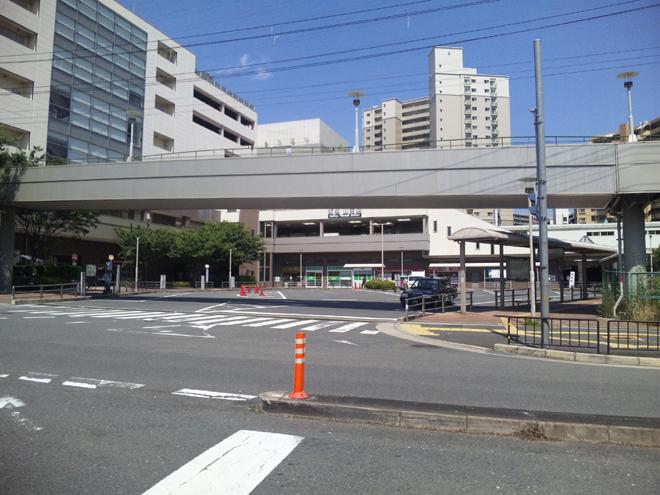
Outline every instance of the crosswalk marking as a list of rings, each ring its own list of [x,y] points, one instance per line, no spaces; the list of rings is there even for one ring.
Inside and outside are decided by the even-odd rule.
[[[161,495],[224,494],[249,495],[302,441],[304,437],[267,432],[240,430],[204,452],[190,461],[146,491],[142,495]]]
[[[271,325],[276,323],[283,322],[292,321],[289,319],[271,319],[262,322],[249,324],[248,324],[244,326],[255,327],[259,327]]]
[[[207,330],[217,326],[269,327],[275,329],[285,329],[294,328],[310,332],[325,329],[330,333],[345,333],[358,329],[361,334],[368,335],[376,335],[382,332],[375,330],[365,330],[361,328],[370,323],[369,321],[323,320],[313,319],[298,320],[287,314],[278,315],[274,313],[267,314],[259,313],[254,314],[218,313],[190,313],[125,309],[111,309],[97,308],[70,310],[62,309],[40,309],[37,305],[34,309],[16,310],[12,312],[24,314],[16,315],[26,319],[42,319],[59,317],[78,321],[69,321],[65,324],[84,324],[89,322],[79,320],[84,317],[122,321],[144,320],[146,322],[162,322],[165,326],[156,323],[143,329],[151,329],[166,328],[168,323],[172,326],[185,326]]]
[[[303,331],[314,331],[325,328],[332,325],[339,323],[341,323],[338,321],[324,321],[326,322],[322,322],[300,329]]]
[[[275,326],[272,328],[280,329],[284,329],[291,328],[297,326],[305,325],[313,323],[315,323],[319,320],[299,320],[293,322]]]
[[[337,328],[335,328],[329,331],[329,332],[336,333],[344,333],[356,328],[363,326],[367,323],[365,322],[353,322],[355,323],[350,323]]]

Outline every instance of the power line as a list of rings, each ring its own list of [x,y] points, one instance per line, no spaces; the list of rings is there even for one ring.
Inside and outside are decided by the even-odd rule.
[[[350,26],[367,24],[404,17],[421,15],[425,14],[458,9],[492,3],[498,2],[501,0],[474,0],[464,4],[457,4],[430,9],[421,10],[404,13],[400,13],[365,19],[349,21],[326,25],[295,29],[276,33],[262,34],[218,40],[192,43],[180,45],[180,47],[185,48],[229,43],[259,39],[269,38],[275,36],[282,36],[316,31],[333,29]],[[51,59],[43,59],[39,60],[30,60],[8,61],[3,63],[28,63],[44,61],[48,61]],[[144,50],[125,50],[123,54],[140,53],[159,50],[156,48]],[[95,57],[95,55],[85,55],[81,56],[74,56],[70,58],[86,58]],[[641,1],[639,0],[629,0],[632,1]],[[55,53],[53,52],[44,52],[47,53]]]
[[[457,35],[490,30],[517,25],[525,24],[597,10],[622,4],[620,2],[596,8],[584,9],[567,13],[541,17],[481,28],[400,42],[377,45],[361,48],[340,51],[295,58],[286,60],[298,60],[328,56],[332,54],[341,54],[400,45]],[[579,19],[503,33],[498,33],[467,39],[450,41],[445,44],[456,44],[495,38],[501,36],[523,33],[538,29],[545,29],[630,13],[660,6],[660,3],[631,9]],[[294,66],[275,68],[269,68],[269,72],[274,72],[326,65],[387,56],[429,49],[428,45],[404,49],[335,60],[322,61]],[[262,64],[251,64],[259,68],[245,71],[238,71],[222,75],[224,77],[240,77],[248,75],[256,75],[260,73]],[[237,68],[227,66],[204,70],[204,72],[215,72]],[[173,75],[177,76],[195,74],[195,72],[181,72]],[[189,82],[196,81],[197,77],[192,79],[181,79],[176,82]],[[135,81],[142,82],[141,78],[132,78],[128,82]],[[633,0],[622,3],[625,4],[634,3],[639,0]],[[42,88],[50,88],[50,85],[43,85]],[[155,79],[155,76],[149,76],[148,79]],[[94,86],[90,82],[87,86]],[[145,85],[154,84],[150,82]]]

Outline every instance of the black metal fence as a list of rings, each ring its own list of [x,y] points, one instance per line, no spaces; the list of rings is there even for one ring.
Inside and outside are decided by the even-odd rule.
[[[418,316],[423,316],[428,313],[440,311],[444,313],[446,308],[454,304],[460,304],[460,294],[454,297],[449,294],[442,294],[440,295],[425,295],[406,299],[405,307],[404,320],[405,321]],[[467,291],[467,307],[472,310],[473,304],[473,291]]]
[[[593,319],[569,318],[548,318],[548,339],[549,347],[580,351],[585,349],[601,353],[651,353],[660,352],[660,322],[656,321],[614,320],[607,321],[607,331],[601,331],[599,320]],[[513,342],[532,347],[542,347],[541,318],[528,316],[507,316],[507,340],[509,344]]]
[[[566,318],[548,318],[549,333],[548,338],[550,347],[557,347],[577,349],[591,349],[601,353],[600,325],[598,320],[592,319]],[[507,339],[509,343],[513,341],[525,345],[536,347],[542,347],[541,322],[541,317],[521,316],[509,316],[507,323]]]
[[[660,352],[660,321],[613,320],[607,322],[607,352],[609,355],[611,348],[621,352],[629,351],[640,352]]]

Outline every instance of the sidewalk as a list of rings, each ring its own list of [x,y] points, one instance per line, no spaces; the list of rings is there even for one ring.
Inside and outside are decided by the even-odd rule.
[[[484,347],[494,350],[495,344],[507,344],[506,330],[506,316],[530,317],[529,307],[504,308],[478,307],[466,313],[455,311],[428,314],[414,319],[402,325],[406,330],[415,334],[446,341]],[[597,319],[602,325],[608,320],[598,315],[598,307],[601,302],[600,298],[566,303],[550,303],[550,318]]]

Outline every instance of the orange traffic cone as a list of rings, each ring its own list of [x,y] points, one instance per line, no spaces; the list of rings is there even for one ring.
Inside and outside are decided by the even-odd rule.
[[[246,296],[246,294],[245,285],[241,285],[240,292],[240,296]]]
[[[260,288],[260,296],[264,296],[264,293],[263,284]]]

